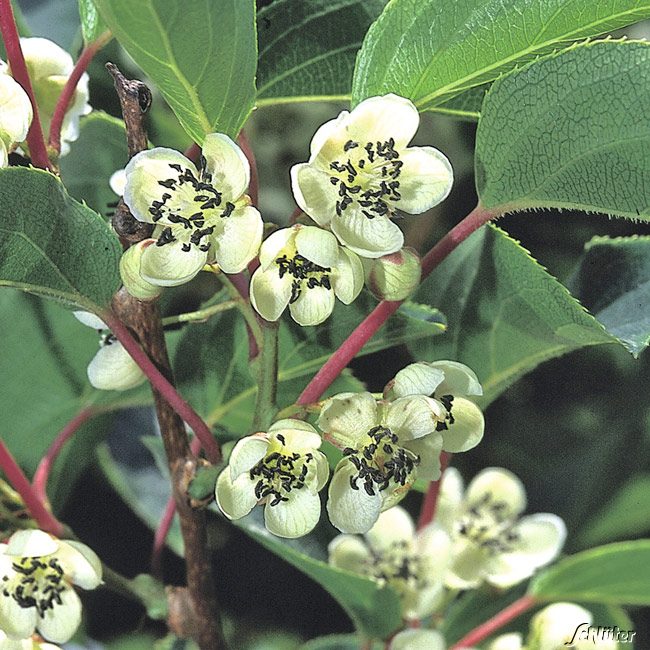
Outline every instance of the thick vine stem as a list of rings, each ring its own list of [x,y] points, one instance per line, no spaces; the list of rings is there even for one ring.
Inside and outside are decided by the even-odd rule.
[[[191,634],[202,650],[216,650],[226,647],[221,629],[210,556],[208,549],[205,513],[192,510],[186,490],[196,467],[196,458],[191,452],[183,420],[156,389],[152,389],[159,424],[172,479],[172,489],[184,542],[187,579],[188,611],[192,611]],[[114,296],[113,309],[118,317],[135,335],[144,351],[165,377],[173,384],[173,379],[165,342],[161,317],[156,302],[140,302],[122,289]],[[126,79],[114,65],[107,64],[113,78],[123,112],[130,158],[148,147],[148,143],[143,117],[151,102],[151,93],[143,83]],[[146,238],[151,233],[138,228],[132,215],[125,216],[129,209],[123,204],[117,211],[113,226],[126,245]]]

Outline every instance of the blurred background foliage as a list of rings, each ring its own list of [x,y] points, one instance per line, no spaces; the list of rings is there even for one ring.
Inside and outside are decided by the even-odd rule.
[[[637,361],[620,346],[600,345],[543,364],[506,391],[486,410],[487,432],[481,445],[454,461],[467,480],[484,466],[505,466],[521,477],[528,490],[530,512],[555,512],[564,518],[569,528],[568,553],[609,541],[647,536],[650,530],[650,357],[646,352]],[[212,534],[220,595],[235,648],[290,649],[315,636],[353,630],[348,618],[332,598],[316,584],[235,528],[215,518]],[[129,575],[147,571],[153,533],[117,495],[88,446],[77,465],[85,470],[60,495],[67,497],[60,515],[113,567]],[[257,159],[260,181],[260,209],[266,220],[284,225],[295,207],[289,184],[289,167],[307,158],[310,139],[317,127],[344,108],[343,104],[317,103],[265,107],[255,111],[246,129]],[[567,281],[585,244],[596,235],[650,234],[650,226],[594,215],[549,212],[509,215],[498,223],[558,279]],[[451,197],[428,213],[401,221],[408,243],[423,252],[476,204],[472,155],[476,124],[425,114],[416,141],[437,146],[450,158],[457,178]],[[85,631],[77,639],[79,647],[99,647],[93,639],[119,650],[148,648],[165,629],[145,620],[143,612],[106,591],[88,592]],[[108,447],[99,455],[105,459],[113,454],[132,470],[144,472],[136,499],[163,504],[166,497],[147,477],[152,455],[140,438],[157,433],[148,407],[123,412],[108,425],[108,418],[94,421],[81,432],[91,443],[106,437]],[[76,0],[18,0],[30,33],[50,38],[76,55],[82,45]],[[119,106],[103,64],[110,59],[134,77],[140,73],[115,41],[102,51],[91,67],[91,105],[119,118]],[[378,389],[413,357],[402,347],[361,358],[353,363],[354,374],[372,390]],[[152,143],[184,150],[190,142],[158,94],[149,117]],[[192,284],[193,295],[175,290],[165,293],[164,308],[170,314],[193,308],[210,296],[211,284],[199,281]],[[169,550],[164,557],[165,579],[172,584],[183,582],[181,560]],[[639,638],[650,638],[650,628],[643,611],[632,612]],[[417,514],[420,494],[410,493],[405,505]],[[644,24],[627,31],[638,38],[649,31]],[[96,200],[109,201],[109,190]]]

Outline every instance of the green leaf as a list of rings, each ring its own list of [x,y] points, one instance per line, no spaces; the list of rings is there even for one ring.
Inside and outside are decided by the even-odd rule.
[[[614,0],[586,3],[582,0],[533,0],[523,3],[518,0],[457,0],[452,3],[435,0],[393,0],[370,29],[358,57],[353,84],[353,104],[367,97],[393,92],[410,99],[422,110],[430,110],[468,89],[492,81],[515,66],[519,62],[531,59],[565,43],[606,33],[650,16],[650,3],[646,0]]]
[[[256,42],[254,0],[196,0],[190,3],[180,0],[95,0],[101,16],[128,53],[160,90],[190,137],[201,145],[206,134],[217,131],[235,138],[251,112],[255,98]]]
[[[0,170],[0,204],[13,207],[4,211],[0,231],[0,286],[11,286],[49,298],[53,298],[89,311],[96,311],[108,304],[121,283],[118,268],[121,251],[118,239],[99,215],[70,197],[61,183],[54,175],[40,170],[14,167]]]
[[[94,41],[107,29],[100,17],[95,6],[94,0],[78,0],[79,6],[79,13],[81,21],[81,26],[84,43],[87,44]]]
[[[596,237],[587,244],[579,265],[569,284],[569,288],[606,328],[611,333],[616,336],[636,358],[650,344],[650,313],[647,308],[650,303],[650,236],[611,239],[606,237]]]
[[[174,359],[175,375],[183,393],[210,425],[220,423],[235,435],[250,432],[256,388],[248,366],[248,340],[243,320],[237,312],[229,311],[212,317],[207,323],[189,325],[185,329]],[[284,314],[279,330],[279,368],[278,407],[283,408],[293,403],[308,381],[377,302],[364,292],[351,306],[337,305],[330,319],[317,328],[299,327]],[[362,354],[367,354],[421,338],[429,338],[444,331],[444,320],[440,312],[430,307],[408,302],[378,333],[362,350]],[[346,390],[361,390],[361,385],[346,372],[329,390],[329,394]],[[218,341],[220,354],[214,354],[214,341]]]
[[[297,650],[359,650],[360,644],[360,640],[359,636],[352,634],[336,634],[315,638],[301,645]],[[386,646],[381,642],[372,642],[371,650],[381,650]]]
[[[650,529],[650,501],[647,497],[650,493],[650,474],[637,474],[629,479],[611,498],[609,502],[598,512],[594,514],[590,520],[580,531],[575,543],[583,548],[628,537],[644,536]]]
[[[593,602],[620,605],[650,605],[650,540],[614,543],[589,550],[566,558],[539,574],[531,581],[529,593],[537,599],[551,601],[559,600]]]
[[[503,212],[534,207],[551,207],[593,211],[646,220],[650,217],[650,168],[647,163],[647,152],[650,145],[650,129],[645,108],[650,101],[650,43],[601,41],[576,46],[559,54],[536,61],[494,83],[484,101],[477,135],[476,162],[477,187],[482,204],[488,208],[498,206]]]
[[[519,244],[498,228],[489,226],[481,229],[460,245],[422,284],[414,298],[438,307],[448,318],[449,328],[445,335],[433,341],[425,339],[411,344],[412,353],[420,360],[453,359],[469,365],[477,374],[484,388],[483,405],[490,403],[517,379],[544,361],[585,346],[609,343],[616,340],[572,297],[564,286],[549,274]]]
[[[114,203],[118,198],[109,187],[109,179],[114,172],[125,167],[128,157],[125,129],[122,121],[96,110],[89,115],[81,118],[79,139],[71,143],[70,152],[60,160],[61,177],[70,194],[80,201],[84,200],[94,210],[103,215],[107,212],[109,204]]]
[[[365,35],[373,20],[378,17],[387,0],[277,0],[258,13],[259,56],[257,80],[258,92],[258,105],[310,100],[341,99],[350,97],[355,58]]]

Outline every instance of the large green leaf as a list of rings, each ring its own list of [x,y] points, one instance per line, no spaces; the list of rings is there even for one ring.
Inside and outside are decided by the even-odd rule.
[[[624,538],[644,536],[650,531],[650,483],[650,472],[633,476],[614,494],[609,501],[600,511],[595,513],[580,531],[575,541],[579,547],[587,547]]]
[[[183,392],[210,424],[220,423],[236,435],[248,432],[252,419],[256,388],[248,366],[248,339],[243,321],[239,314],[231,311],[213,317],[206,323],[189,325],[185,330],[173,360],[176,377]],[[314,374],[374,305],[376,301],[364,293],[350,306],[337,305],[329,320],[317,328],[303,328],[290,321],[288,315],[283,316],[279,331],[279,366],[278,407],[283,408],[293,403],[310,378]],[[378,333],[361,352],[366,354],[421,338],[429,338],[444,331],[444,321],[440,313],[433,309],[407,303]],[[347,372],[329,389],[328,394],[345,390],[358,390],[362,385]],[[214,353],[215,345],[219,345],[219,354]]]
[[[346,98],[350,95],[356,54],[371,23],[381,12],[387,0],[277,0],[258,13],[259,57],[257,80],[259,105],[296,101]]]
[[[78,0],[79,6],[79,13],[81,21],[81,28],[84,41],[87,45],[95,40],[106,30],[106,26],[101,19],[97,11],[94,0]]]
[[[517,379],[544,361],[585,346],[612,342],[616,340],[572,297],[564,286],[549,274],[519,244],[498,228],[489,226],[481,229],[457,248],[422,284],[415,296],[417,300],[436,306],[444,312],[449,322],[448,332],[434,341],[424,340],[413,343],[410,347],[417,358],[430,360],[448,358],[463,362],[475,370],[484,388],[483,404],[489,403]]]
[[[476,160],[477,186],[482,205],[508,211],[536,207],[553,207],[593,211],[646,220],[650,217],[650,168],[647,154],[650,143],[650,125],[645,108],[650,101],[650,43],[601,41],[576,46],[557,55],[536,61],[502,78],[493,84],[483,104],[477,135]]]
[[[650,605],[650,540],[614,543],[589,550],[566,558],[541,573],[531,581],[529,591],[536,599],[553,601],[559,600],[591,602],[624,605]]]
[[[618,337],[628,350],[637,356],[650,344],[650,279],[650,236],[611,239],[606,237],[596,237],[588,243],[578,268],[568,286],[579,299],[611,333]]]
[[[96,0],[100,15],[130,55],[160,90],[188,134],[200,144],[207,133],[218,131],[235,138],[252,110],[255,97],[254,81],[256,66],[255,6],[253,0],[195,0],[190,3],[180,0]]]
[[[59,180],[48,172],[25,168],[6,168],[0,171],[0,204],[5,206],[0,224],[0,286],[13,286],[32,293],[59,300],[91,311],[106,306],[121,283],[118,268],[121,248],[115,235],[99,215],[70,197]]]
[[[60,160],[60,170],[62,179],[69,192],[77,199],[85,201],[95,211],[105,214],[110,204],[115,202],[118,198],[109,187],[109,179],[114,172],[125,167],[128,157],[125,129],[122,121],[101,112],[94,112],[81,119],[79,138],[71,144],[70,152]]]
[[[581,0],[530,0],[523,3],[519,0],[457,0],[450,2],[435,0],[393,0],[370,29],[358,57],[353,84],[353,99],[355,103],[367,97],[393,92],[413,100],[421,110],[431,109],[466,90],[493,80],[523,60],[531,59],[564,43],[608,32],[650,16],[650,3],[646,0],[608,0],[604,2],[585,2]]]

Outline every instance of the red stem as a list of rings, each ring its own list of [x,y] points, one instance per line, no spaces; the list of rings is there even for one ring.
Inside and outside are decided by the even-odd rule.
[[[517,600],[490,619],[484,623],[475,628],[448,650],[459,650],[476,645],[491,635],[505,625],[530,609],[538,603],[531,595],[525,595]]]
[[[27,142],[32,164],[36,167],[44,169],[51,169],[50,161],[48,156],[34,92],[20,44],[20,40],[15,21],[11,0],[0,0],[0,29],[5,47],[12,76],[26,92],[32,105],[33,117],[31,125],[27,135]]]
[[[152,574],[158,578],[162,578],[162,567],[161,562],[166,540],[172,525],[176,512],[176,504],[173,494],[169,499],[166,505],[159,525],[155,532],[150,563]],[[191,454],[198,455],[201,447],[201,443],[198,437],[194,437],[190,444]]]
[[[6,477],[9,482],[20,495],[28,511],[41,530],[52,534],[58,537],[64,537],[64,525],[56,519],[52,513],[48,511],[43,502],[37,495],[23,472],[2,440],[0,440],[0,466]]]
[[[342,371],[386,321],[399,307],[403,301],[392,302],[383,300],[375,308],[355,329],[315,375],[298,398],[297,404],[303,405],[316,402]],[[445,235],[427,254],[422,261],[422,281],[426,278],[454,249],[475,231],[501,213],[483,208],[479,203],[475,209]]]
[[[180,395],[169,381],[160,371],[132,336],[124,324],[111,312],[103,312],[100,316],[150,381],[152,385],[175,411],[191,428],[200,441],[208,459],[214,463],[220,462],[221,456],[219,447],[209,427],[184,399]]]
[[[452,454],[443,451],[440,456],[441,474],[440,478],[436,481],[430,481],[428,489],[422,502],[417,527],[420,530],[432,522],[435,516],[442,478],[449,464]]]
[[[55,461],[65,444],[77,431],[86,421],[97,413],[94,409],[89,407],[82,410],[69,422],[65,426],[56,437],[39,464],[33,477],[32,484],[34,492],[42,503],[47,503],[48,500],[46,488],[50,472]]]
[[[74,96],[78,83],[94,57],[109,41],[112,36],[110,32],[106,32],[97,39],[84,48],[71,73],[65,84],[63,89],[57,101],[50,126],[49,139],[48,144],[52,148],[59,154],[61,147],[61,130],[65,115]]]
[[[193,142],[184,152],[185,157],[192,161],[193,163],[198,164],[201,154],[201,148],[198,144]]]
[[[248,193],[254,206],[257,206],[259,195],[259,180],[256,159],[244,130],[239,132],[238,143],[249,163],[250,167],[250,179]]]

